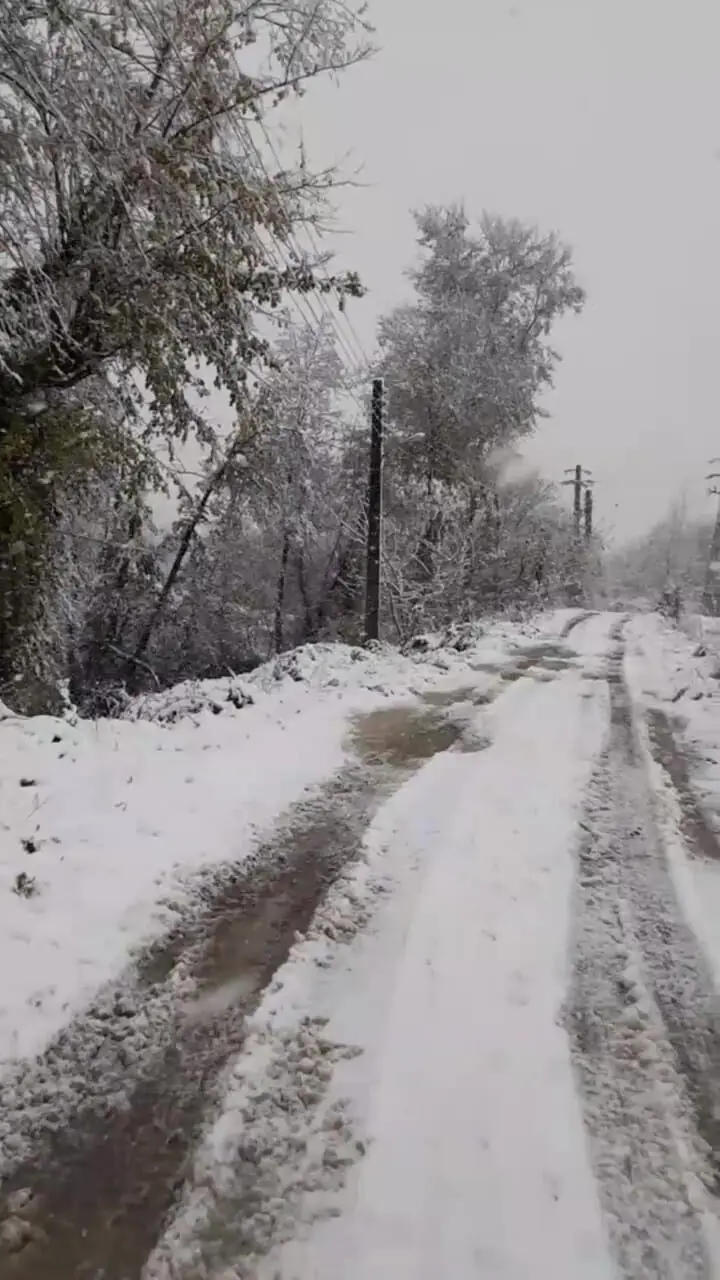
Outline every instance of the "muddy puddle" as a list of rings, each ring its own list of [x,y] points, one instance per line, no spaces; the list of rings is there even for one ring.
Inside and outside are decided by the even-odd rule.
[[[489,691],[481,691],[473,684],[454,688],[427,691],[422,694],[422,701],[428,706],[440,708],[451,707],[463,703],[471,703],[475,705],[486,705],[493,700],[494,694]]]
[[[475,662],[470,664],[473,670],[486,674],[495,675],[501,682],[512,683],[522,678],[530,678],[540,682],[552,680],[561,672],[578,666],[578,655],[563,645],[549,642],[523,648],[514,655],[509,663],[495,662]]]
[[[364,716],[356,721],[350,738],[354,749],[368,764],[398,766],[422,762],[455,745],[460,735],[460,728],[440,709],[390,707],[383,708]]]
[[[682,746],[669,716],[659,708],[648,709],[647,718],[652,755],[669,776],[679,802],[681,830],[690,852],[696,856],[715,861],[720,860],[720,842],[701,804],[693,786],[690,774],[691,757]]]
[[[395,707],[382,708],[363,717],[356,722],[351,739],[354,749],[368,764],[401,767],[420,764],[438,753],[452,748],[464,752],[478,751],[489,744],[488,740],[473,733],[467,720],[461,717],[453,718],[446,709],[469,699],[454,696],[451,702],[449,691],[440,703],[431,704],[429,708]]]
[[[198,911],[138,960],[134,1003],[142,1011],[180,973],[193,992],[162,1025],[149,1065],[138,1078],[122,1056],[125,1032],[123,1014],[105,1024],[102,1049],[108,1060],[109,1077],[124,1079],[128,1093],[120,1106],[115,1095],[100,1096],[91,1112],[78,1106],[64,1115],[62,1124],[33,1131],[31,1145],[36,1155],[14,1167],[0,1189],[0,1274],[18,1280],[138,1280],[190,1169],[192,1153],[212,1105],[221,1069],[243,1048],[246,1017],[258,1006],[264,989],[287,957],[298,933],[305,933],[332,880],[360,853],[363,835],[378,806],[428,758],[450,748],[479,750],[486,742],[463,746],[463,728],[438,706],[387,707],[355,720],[350,739],[357,760],[305,801],[294,805],[249,863],[202,882]],[[37,1072],[40,1095],[50,1072],[77,1077],[94,1011],[90,1011],[63,1033],[63,1049],[50,1047],[44,1082],[41,1062]]]

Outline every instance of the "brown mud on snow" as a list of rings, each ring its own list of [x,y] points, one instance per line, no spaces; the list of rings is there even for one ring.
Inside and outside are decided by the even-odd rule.
[[[680,807],[680,827],[689,852],[700,858],[716,861],[720,859],[720,842],[701,804],[692,783],[691,774],[691,753],[682,744],[669,716],[660,708],[650,708],[647,713],[647,719],[652,756],[668,775]]]
[[[160,992],[172,1006],[172,980],[182,973],[184,990],[192,990],[192,1001],[179,1001],[159,1027],[158,1040],[142,1074],[133,1076],[131,1059],[123,1071],[123,1007],[102,1026],[102,1053],[114,1055],[115,1093],[95,1098],[91,1108],[74,1103],[59,1126],[41,1122],[27,1140],[34,1156],[13,1167],[0,1186],[0,1275],[19,1280],[138,1280],[189,1171],[193,1148],[213,1103],[220,1071],[243,1047],[246,1016],[256,1008],[269,981],[287,957],[297,935],[306,931],[331,882],[360,852],[364,832],[379,804],[430,757],[453,746],[476,750],[487,744],[463,745],[463,724],[454,723],[436,706],[385,707],[354,721],[350,741],[356,760],[307,800],[294,805],[251,861],[202,882],[200,910],[138,960],[134,994],[139,1008]],[[98,1014],[91,1010],[64,1032],[62,1050],[50,1048],[44,1073],[37,1074],[40,1092],[51,1074],[77,1077],[92,1018],[96,1038]],[[128,1093],[120,1103],[116,1097],[118,1073]]]
[[[423,702],[429,706],[440,708],[453,706],[462,703],[473,703],[473,705],[483,705],[492,701],[494,694],[489,691],[481,691],[473,684],[462,686],[457,686],[447,689],[431,690],[424,692],[421,696]],[[478,700],[482,698],[482,703]]]
[[[422,701],[433,707],[448,707],[465,702],[478,706],[489,705],[503,690],[503,685],[512,683],[524,677],[540,682],[550,681],[562,672],[579,666],[579,655],[565,644],[549,641],[523,647],[512,653],[509,661],[476,661],[468,663],[472,671],[497,677],[497,686],[482,690],[473,684],[446,689],[432,690],[422,694]]]
[[[357,720],[352,740],[355,749],[368,764],[396,766],[411,764],[419,765],[436,754],[454,747],[463,752],[474,751],[488,745],[487,740],[464,736],[462,721],[454,720],[442,711],[442,704],[429,710],[411,707],[384,707]],[[451,706],[466,700],[456,696],[444,706]]]
[[[544,642],[522,648],[514,654],[509,662],[475,662],[470,664],[471,668],[476,671],[497,676],[499,681],[506,683],[512,683],[522,678],[529,678],[540,682],[549,681],[561,672],[577,666],[579,661],[577,654],[565,645],[552,642]]]

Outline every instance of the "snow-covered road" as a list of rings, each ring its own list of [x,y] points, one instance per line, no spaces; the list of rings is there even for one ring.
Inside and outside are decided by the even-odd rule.
[[[367,1280],[386,1274],[398,1280],[549,1275],[561,1280],[610,1275],[600,1213],[585,1145],[567,1037],[557,1021],[566,986],[569,905],[573,875],[573,844],[582,797],[606,724],[603,690],[584,678],[606,645],[607,621],[585,623],[573,636],[585,660],[548,682],[528,678],[517,681],[485,717],[490,747],[480,756],[448,754],[437,758],[405,788],[381,819],[399,880],[397,897],[358,950],[354,983],[366,985],[365,998],[346,999],[342,977],[328,1007],[334,1035],[362,1047],[373,1060],[373,1085],[368,1089],[367,1061],[358,1060],[353,1097],[368,1153],[358,1167],[339,1216],[284,1252],[281,1276]],[[261,1274],[273,1277],[274,1258]]]
[[[716,837],[699,808],[689,827],[690,781],[683,794],[653,732],[665,704],[691,715],[700,674],[688,679],[686,706],[663,666],[674,640],[655,620],[570,612],[547,619],[532,632],[492,636],[395,681],[400,700],[362,696],[329,714],[313,703],[315,723],[351,727],[340,768],[307,799],[287,809],[243,876],[226,881],[195,929],[152,947],[133,985],[111,989],[28,1073],[6,1077],[24,1123],[6,1126],[0,1218],[16,1276],[34,1280],[334,1280],[536,1280],[720,1277],[715,1190],[720,1148],[720,1017],[716,970],[720,935],[698,901],[714,871],[696,872],[691,836],[703,820],[705,859]],[[91,1098],[79,1101],[78,1060],[92,1078]],[[62,1133],[47,1119],[61,1090]],[[394,692],[389,668],[381,692]]]

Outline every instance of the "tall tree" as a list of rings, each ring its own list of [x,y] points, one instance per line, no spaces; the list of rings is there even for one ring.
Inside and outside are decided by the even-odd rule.
[[[421,257],[408,274],[416,293],[413,301],[392,311],[381,323],[380,336],[384,371],[389,383],[390,428],[403,449],[409,467],[431,489],[435,481],[453,482],[482,466],[491,449],[514,441],[531,432],[542,415],[538,393],[551,383],[558,356],[548,341],[553,324],[565,311],[580,311],[585,297],[573,274],[570,251],[554,235],[542,236],[518,222],[484,216],[475,232],[461,207],[429,207],[415,215]]]
[[[343,558],[349,530],[346,487],[343,483],[349,427],[345,398],[351,393],[353,380],[340,358],[332,328],[325,322],[316,330],[290,329],[278,345],[278,369],[271,374],[266,385],[266,405],[274,427],[263,436],[265,482],[261,491],[277,522],[278,557],[274,623],[275,647],[282,650],[286,640],[284,617],[288,602],[297,599],[301,609],[303,639],[315,639],[321,633],[329,607],[338,560]]]
[[[414,560],[417,579],[429,586],[435,573],[449,507],[464,502],[469,539],[477,523],[485,523],[491,551],[498,524],[490,462],[493,452],[530,434],[543,414],[539,394],[550,385],[559,356],[550,343],[551,328],[560,315],[581,310],[585,295],[573,276],[570,250],[553,235],[544,236],[518,222],[484,216],[474,231],[461,207],[429,207],[416,215],[421,259],[408,273],[414,288],[414,300],[392,311],[381,323],[380,338],[389,405],[388,452],[404,476],[419,488],[413,501],[422,503],[423,519]]]
[[[713,528],[712,521],[690,518],[685,498],[681,497],[672,503],[666,515],[644,535],[618,548],[609,560],[608,571],[612,587],[621,597],[632,600],[643,599],[655,607],[665,594],[680,588],[684,600],[700,610],[706,579]]]
[[[257,161],[252,125],[270,107],[317,73],[341,70],[369,50],[360,10],[346,0],[217,0],[0,0],[0,614],[0,688],[14,679],[25,640],[37,625],[48,533],[57,518],[57,482],[93,458],[101,425],[88,413],[80,390],[89,380],[104,381],[127,419],[137,418],[146,437],[185,438],[192,431],[207,440],[209,432],[193,391],[208,392],[197,366],[202,361],[235,405],[243,401],[248,367],[267,353],[253,320],[276,309],[285,290],[338,289],[341,297],[361,291],[353,273],[319,285],[308,262],[276,267],[267,239],[287,240],[296,219],[316,217],[332,178],[298,168],[267,176]]]

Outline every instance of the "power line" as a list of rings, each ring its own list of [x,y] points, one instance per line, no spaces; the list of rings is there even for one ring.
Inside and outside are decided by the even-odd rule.
[[[346,310],[339,311],[349,331],[351,340],[355,345],[356,353],[359,357],[360,367],[365,367],[370,363],[361,341]],[[265,125],[264,120],[260,119],[259,124],[267,145],[278,167],[282,170],[283,166],[273,141]],[[312,225],[307,225],[303,228],[315,252],[320,257],[321,253],[316,234]],[[324,275],[325,280],[329,283],[330,279],[329,273],[320,266],[320,270]],[[341,297],[336,286],[334,290],[340,303]]]
[[[345,311],[338,310],[337,316],[329,306],[325,294],[320,293],[319,304],[329,317],[337,339],[345,355],[356,368],[351,371],[356,374],[365,370],[369,363],[368,358],[356,333]],[[272,140],[262,119],[259,124],[269,149],[279,169],[283,171],[283,165]],[[259,148],[248,129],[248,141],[266,178],[272,181]],[[321,252],[313,228],[303,227],[316,254],[321,257]],[[352,335],[356,345],[355,352],[339,325],[338,316],[342,316]],[[288,237],[289,243],[300,260],[304,256],[300,250],[295,234],[291,232]],[[317,271],[329,286],[331,276],[321,264]],[[335,285],[333,290],[341,303],[341,296]]]
[[[355,366],[355,359],[337,325],[334,313],[329,307],[323,294],[319,294],[320,317],[316,312],[313,304],[315,300],[303,294],[292,294],[291,299],[310,331],[321,329],[328,320],[336,342],[336,347],[347,376],[347,381],[343,390],[353,401],[361,416],[365,417],[368,408],[362,402],[357,392],[356,385],[365,372],[362,368]],[[274,181],[268,172],[261,152],[247,128],[243,135],[246,158],[252,163],[248,148],[252,151],[255,162],[268,182]],[[270,229],[265,226],[264,231],[268,244],[264,246],[271,255],[275,265],[281,270],[288,266],[284,256],[284,249]],[[292,231],[287,239],[299,262],[303,257]],[[256,230],[258,241],[264,245],[262,235]],[[281,167],[279,158],[276,163]]]

